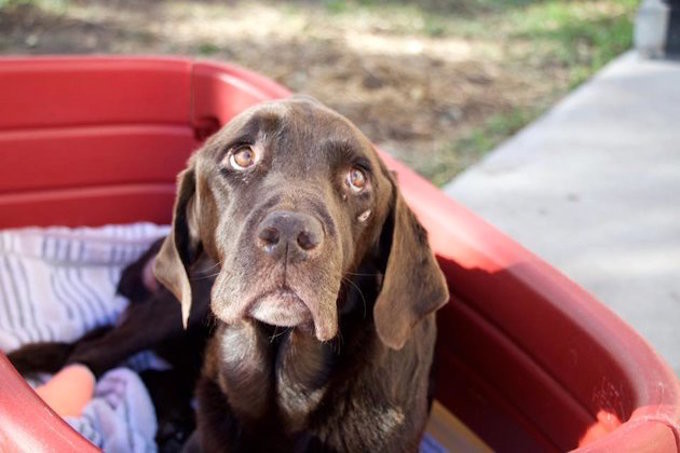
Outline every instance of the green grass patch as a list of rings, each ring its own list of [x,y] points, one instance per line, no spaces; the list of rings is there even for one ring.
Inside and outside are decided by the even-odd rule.
[[[494,148],[510,135],[514,134],[525,125],[536,118],[539,112],[526,109],[515,109],[506,113],[497,114],[487,119],[483,125],[475,129],[460,140],[457,147],[459,152],[466,154],[475,154],[484,153]]]
[[[0,0],[0,12],[5,11],[10,11],[17,8],[32,8],[54,13],[63,13],[67,8],[70,0]]]
[[[29,4],[34,3],[33,1],[29,0],[0,0],[0,10],[4,9],[5,8],[13,7],[24,4]]]
[[[210,56],[215,54],[219,52],[219,47],[213,43],[209,42],[202,42],[204,43],[200,43],[197,50],[198,50],[199,55],[204,56]]]
[[[437,186],[442,186],[470,165],[480,159],[489,151],[511,136],[540,115],[541,109],[525,109],[517,108],[508,112],[494,115],[486,120],[482,125],[468,132],[455,142],[436,152],[426,161],[406,162]]]
[[[556,89],[549,99],[543,99],[530,106],[517,106],[510,112],[493,115],[484,124],[464,135],[436,154],[430,162],[419,165],[418,171],[438,185],[442,185],[532,121],[557,99],[589,78],[611,60],[632,46],[633,18],[638,4],[636,0],[499,2],[492,0],[478,0],[478,8],[493,15],[476,23],[487,23],[487,28],[470,26],[465,29],[472,31],[476,38],[503,40],[510,52],[516,56],[514,64],[518,66],[534,64],[549,71],[551,67],[558,67],[566,72],[568,83],[566,87]],[[523,44],[522,51],[514,52],[515,44]]]
[[[637,0],[581,1],[553,1],[539,2],[512,12],[505,28],[511,41],[518,40],[530,43],[532,58],[539,61],[544,65],[553,64],[568,68],[570,87],[578,85],[616,56],[632,46],[633,17],[637,4]]]

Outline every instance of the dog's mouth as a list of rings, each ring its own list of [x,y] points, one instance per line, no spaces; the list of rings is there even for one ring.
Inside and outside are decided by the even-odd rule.
[[[247,310],[248,315],[252,318],[270,325],[283,327],[310,326],[313,324],[313,320],[312,315],[308,307],[295,291],[288,288],[277,288],[257,298],[252,302]]]
[[[271,272],[266,275],[258,274],[255,283],[239,284],[241,280],[229,272],[220,272],[211,291],[211,310],[220,321],[229,324],[248,318],[273,326],[299,329],[313,335],[320,341],[330,341],[337,333],[338,328],[337,301],[339,287],[316,283],[315,285],[295,279],[288,275],[289,284],[283,278],[279,279]]]

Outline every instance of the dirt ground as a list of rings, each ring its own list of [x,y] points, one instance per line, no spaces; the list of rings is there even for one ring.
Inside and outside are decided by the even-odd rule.
[[[531,59],[534,47],[525,39],[504,40],[504,33],[495,33],[486,27],[501,29],[504,22],[492,11],[478,10],[473,17],[466,9],[426,9],[406,3],[366,6],[362,3],[328,2],[223,2],[206,0],[189,2],[169,1],[16,1],[0,0],[0,54],[93,53],[182,54],[234,62],[266,75],[296,91],[310,94],[349,117],[377,144],[440,185],[480,157],[489,145],[483,141],[491,120],[499,119],[501,140],[534,116],[530,112],[540,111],[569,88],[569,68],[558,62]]]

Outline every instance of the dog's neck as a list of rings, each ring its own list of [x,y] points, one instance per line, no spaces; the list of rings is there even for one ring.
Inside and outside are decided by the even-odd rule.
[[[350,378],[352,371],[348,364],[362,363],[360,355],[369,354],[370,349],[380,346],[371,323],[373,304],[377,295],[375,280],[381,276],[369,269],[348,276],[339,297],[339,332],[336,338],[328,342],[319,342],[312,333],[293,328],[278,328],[247,319],[236,325],[221,324],[218,328],[213,346],[221,364],[216,372],[218,382],[224,393],[228,396],[229,404],[239,419],[285,427],[286,432],[293,433],[306,425],[308,417],[317,409],[333,379]],[[337,368],[342,369],[350,376],[339,376],[333,371]]]

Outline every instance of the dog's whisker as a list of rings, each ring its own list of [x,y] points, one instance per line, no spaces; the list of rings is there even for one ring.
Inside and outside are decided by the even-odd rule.
[[[201,269],[194,273],[190,276],[190,280],[195,281],[207,279],[212,278],[218,276],[220,272],[212,273],[207,273],[216,268],[221,268],[223,263],[220,261],[218,261],[213,264],[203,269]]]
[[[362,276],[373,277],[381,275],[380,273],[360,273],[346,272],[347,275],[358,276]]]
[[[273,343],[274,340],[279,337],[291,331],[293,329],[291,328],[284,328],[281,332],[277,332],[278,330],[278,326],[275,326],[274,332],[270,338],[270,343]]]
[[[333,342],[333,349],[336,354],[339,354],[343,343],[344,341],[342,334],[343,333],[339,330],[337,335],[336,336],[336,341]]]
[[[207,267],[205,270],[206,271],[210,270],[222,265],[222,263],[221,261],[217,261],[212,265]]]
[[[190,280],[191,279],[193,281],[203,280],[211,278],[216,277],[219,275],[219,272],[211,274],[199,274],[195,276],[191,276]]]
[[[343,276],[342,280],[347,282],[353,286],[356,289],[360,296],[363,303],[363,318],[365,319],[367,315],[367,302],[365,297],[361,289],[356,283],[349,279]]]

